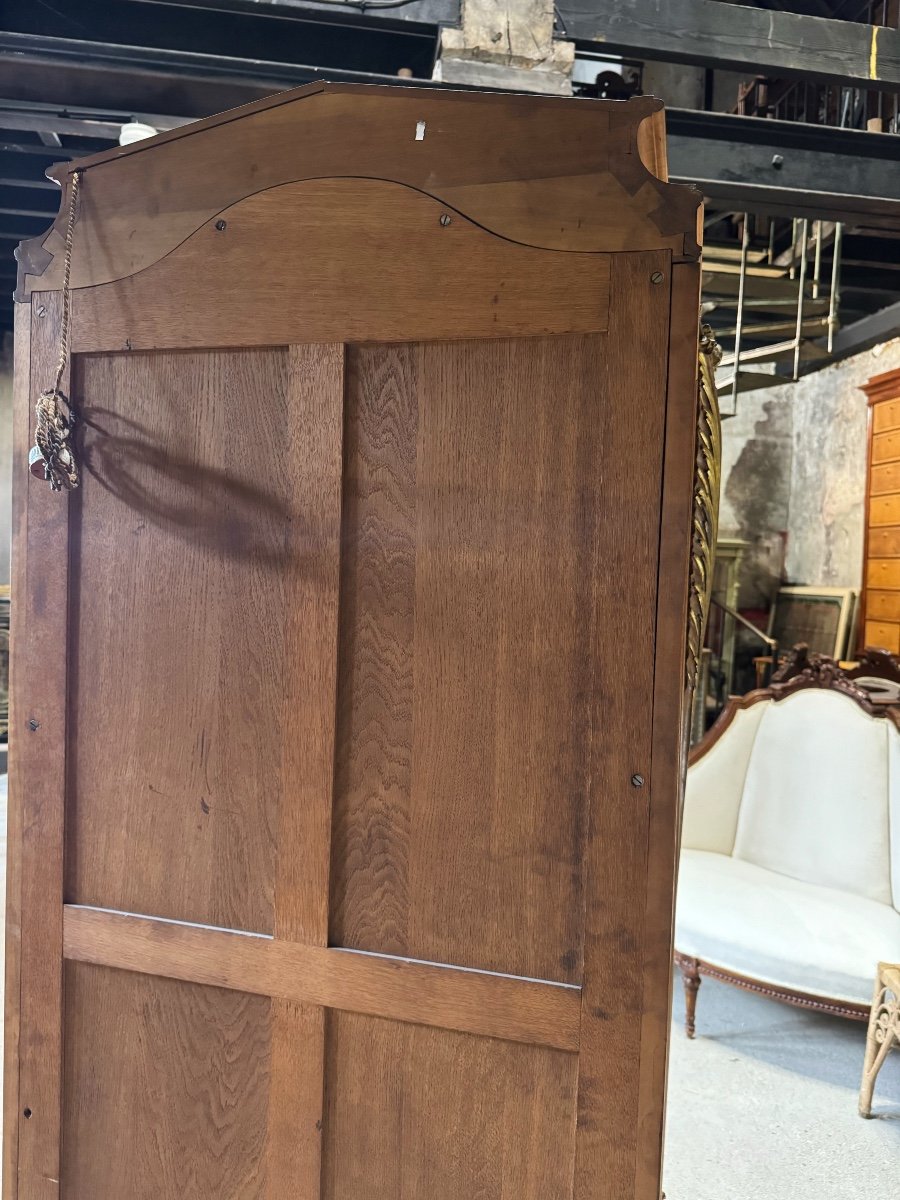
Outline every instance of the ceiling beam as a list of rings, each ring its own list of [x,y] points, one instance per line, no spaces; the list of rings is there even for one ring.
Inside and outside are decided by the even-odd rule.
[[[436,86],[430,81],[282,62],[263,61],[202,53],[91,42],[1,31],[0,36],[0,99],[63,106],[73,110],[84,107],[113,109],[129,113],[154,112],[196,118],[214,114],[324,77],[333,82],[386,83],[403,86]]]
[[[708,0],[561,0],[558,6],[567,38],[578,43],[602,44],[604,50],[634,58],[676,62],[783,77],[815,78],[849,85],[891,89],[900,88],[900,30]]]
[[[900,163],[895,136],[756,118],[672,109],[667,113],[671,178],[696,183],[717,207],[885,226],[900,221]],[[350,72],[321,71],[311,67],[199,54],[0,34],[0,65],[4,66],[3,88],[7,102],[37,102],[103,110],[105,122],[41,112],[30,118],[20,112],[9,117],[65,133],[77,119],[80,133],[91,127],[114,135],[115,117],[138,111],[173,114],[168,123],[216,112],[318,77],[436,86],[429,80],[403,80]],[[17,169],[21,186],[55,186],[35,179],[38,171]],[[652,14],[659,7],[649,2],[645,10]],[[2,174],[10,177],[7,161]]]
[[[898,136],[715,113],[670,109],[666,111],[670,178],[696,184],[717,208],[896,227],[900,224],[900,158]]]
[[[422,26],[459,25],[462,0],[394,0],[390,3],[381,3],[377,0],[335,0],[326,3],[321,0],[128,0],[133,3],[164,5],[169,8],[206,9],[221,13],[237,13],[282,19],[294,17],[304,20],[317,20],[360,24],[417,25]],[[124,0],[115,0],[119,5]]]
[[[833,352],[836,359],[848,357],[868,349],[875,345],[900,336],[900,302],[896,302],[842,328],[835,335]]]

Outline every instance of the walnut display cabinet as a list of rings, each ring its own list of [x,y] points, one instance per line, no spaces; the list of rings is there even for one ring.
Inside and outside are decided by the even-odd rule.
[[[64,190],[55,227],[19,249],[13,687],[4,1197],[25,1200],[658,1200],[660,1186],[675,866],[689,660],[691,530],[697,444],[698,194],[666,182],[661,104],[648,98],[623,103],[316,84],[52,171]],[[27,470],[36,397],[55,377],[67,295],[72,317],[62,388],[75,414],[76,489],[55,491]]]

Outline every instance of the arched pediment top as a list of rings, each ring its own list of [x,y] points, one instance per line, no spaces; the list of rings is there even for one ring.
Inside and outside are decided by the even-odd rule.
[[[79,170],[82,181],[71,285],[80,288],[124,279],[162,259],[219,211],[263,190],[308,179],[359,177],[402,183],[448,205],[487,231],[520,244],[564,252],[618,252],[670,249],[676,259],[696,258],[699,192],[666,182],[661,102],[646,96],[623,102],[316,83],[133,144],[52,168],[47,174],[62,186],[61,214],[47,233],[20,244],[18,297],[61,287],[65,220],[71,174]]]

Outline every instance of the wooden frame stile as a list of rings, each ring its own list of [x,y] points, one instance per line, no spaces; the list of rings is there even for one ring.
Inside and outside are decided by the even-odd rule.
[[[284,741],[284,773],[296,781],[296,802],[281,807],[275,898],[275,937],[323,948],[328,945],[328,909],[337,674],[342,483],[343,473],[344,345],[330,344],[290,347],[291,386],[298,391],[300,420],[291,426],[289,454],[302,466],[297,475],[297,493],[304,512],[315,514],[308,536],[322,563],[321,575],[305,580],[300,566],[293,567],[297,601],[290,618],[286,660],[305,679],[306,704],[293,704],[294,688],[286,688],[285,722],[294,734]],[[319,1176],[321,1169],[321,1138],[325,1069],[325,1009],[284,999],[273,1000],[272,1082],[270,1111],[274,1114],[268,1141],[267,1183],[270,1200],[278,1200],[290,1191],[291,1180]],[[311,644],[317,649],[311,657],[302,650]],[[309,378],[327,384],[311,388]],[[303,859],[294,851],[303,845]]]
[[[638,1176],[639,1091],[625,1088],[624,1080],[642,1059],[646,1030],[641,1020],[643,963],[640,958],[645,912],[629,901],[644,876],[648,846],[652,744],[650,722],[637,731],[631,726],[631,696],[653,696],[653,657],[649,656],[628,673],[602,652],[601,644],[621,645],[630,636],[652,646],[654,638],[659,509],[646,504],[640,511],[628,507],[628,481],[638,442],[645,439],[663,449],[663,403],[654,411],[647,404],[646,424],[617,421],[607,431],[607,449],[617,473],[607,482],[609,511],[620,514],[614,555],[594,568],[592,615],[594,621],[593,658],[603,682],[596,692],[604,698],[593,714],[593,729],[617,730],[608,742],[591,736],[592,802],[585,855],[587,892],[573,1200],[614,1200],[614,1180]],[[628,402],[627,394],[615,393],[626,375],[619,365],[641,341],[642,330],[626,324],[644,315],[650,328],[658,304],[670,308],[671,255],[659,253],[614,259],[614,286],[633,287],[662,270],[667,287],[647,288],[646,304],[640,315],[617,307],[610,314],[610,356],[604,388],[614,411]],[[626,560],[652,548],[654,558],[643,565],[641,589],[628,606],[615,603]],[[599,1093],[612,1087],[622,1097],[613,1120],[595,1121]],[[664,402],[667,359],[648,365],[647,394],[659,387]],[[605,804],[604,837],[600,837],[596,808]],[[596,616],[607,613],[602,629]],[[612,1081],[621,1072],[622,1087]]]
[[[697,357],[698,328],[694,315],[699,309],[701,273],[697,263],[673,264],[667,419],[664,448],[656,654],[658,666],[654,687],[654,729],[647,858],[669,868],[647,874],[647,913],[644,958],[643,1035],[638,1158],[635,1197],[656,1197],[657,1180],[662,1177],[665,1099],[661,1113],[650,1098],[667,1095],[668,1039],[672,1011],[673,927],[680,835],[680,822],[689,729],[690,693],[686,678],[661,666],[677,660],[688,618],[688,583],[690,572],[693,488],[677,468],[696,443],[698,424]],[[671,601],[682,589],[680,606]]]
[[[632,688],[645,686],[652,698],[654,718],[643,745],[624,737],[615,740],[625,753],[614,763],[608,751],[596,765],[599,795],[616,808],[620,834],[617,851],[591,842],[587,856],[588,881],[618,879],[619,885],[603,901],[605,933],[594,938],[587,923],[581,1025],[579,1095],[589,1107],[596,1071],[608,1088],[611,1072],[639,1060],[639,1090],[621,1102],[618,1121],[600,1130],[591,1119],[580,1120],[576,1131],[575,1200],[603,1197],[608,1164],[634,1177],[634,1200],[657,1200],[661,1173],[665,1110],[658,1100],[664,1093],[667,1070],[667,1031],[671,1013],[672,919],[678,846],[673,831],[681,800],[689,705],[686,675],[662,667],[679,656],[687,623],[693,480],[677,468],[694,449],[697,432],[697,353],[700,273],[698,263],[663,263],[669,288],[663,300],[672,307],[666,383],[667,413],[664,428],[632,430],[630,436],[656,438],[661,450],[662,495],[659,516],[659,579],[653,626],[646,631],[659,668],[651,681],[612,671],[604,689],[603,722],[627,722]],[[635,879],[645,877],[649,857],[668,868],[648,874],[644,908],[610,914],[617,897],[630,894]],[[626,513],[622,523],[622,554],[641,542],[641,514]],[[619,612],[620,629],[603,628],[603,639],[633,636],[634,610]],[[616,312],[611,314],[611,345],[628,346],[626,331],[615,328]],[[627,443],[617,447],[612,457],[626,468],[630,460]],[[616,563],[606,563],[608,577],[615,587]],[[640,263],[635,273],[652,271],[653,263]],[[599,663],[604,657],[597,639],[594,654]],[[655,593],[658,580],[648,564]],[[678,605],[670,599],[681,592]]]
[[[19,931],[10,925],[8,980],[14,985],[17,964],[19,992],[14,1026],[18,1037],[18,1073],[7,1057],[5,1120],[18,1128],[16,1173],[9,1152],[5,1164],[4,1200],[48,1200],[59,1195],[61,1126],[64,809],[66,777],[67,647],[69,530],[70,501],[21,471],[16,472],[15,501],[17,599],[12,616],[15,696],[11,730],[11,771],[17,804],[9,806],[13,817],[9,900],[18,909]],[[18,320],[31,322],[29,381],[32,394],[38,381],[52,380],[58,353],[62,312],[61,292],[37,294],[19,311]],[[31,439],[32,405],[22,396],[17,410],[16,461],[22,467]],[[69,365],[62,379],[63,394],[69,394]],[[28,1026],[20,1024],[20,1013],[29,1015]]]
[[[2,1171],[4,1200],[15,1200],[18,1142],[19,1020],[21,926],[21,863],[22,825],[18,805],[8,805],[6,901],[7,923],[5,973],[5,1027],[3,1124],[6,1131]],[[14,360],[15,364],[15,395],[13,441],[13,455],[15,463],[24,462],[29,450],[30,423],[20,417],[29,410],[31,367],[31,306],[30,302],[15,304]],[[26,476],[14,471],[13,492],[13,545],[18,567],[13,574],[12,622],[14,635],[19,635],[15,613],[23,613],[26,590],[24,563],[25,545],[24,531],[26,507],[25,502]],[[15,730],[27,719],[18,712],[17,688],[11,688],[11,729]],[[8,768],[14,780],[19,767],[18,757],[14,752]],[[14,654],[11,661],[12,681],[16,680],[19,669],[18,657]]]

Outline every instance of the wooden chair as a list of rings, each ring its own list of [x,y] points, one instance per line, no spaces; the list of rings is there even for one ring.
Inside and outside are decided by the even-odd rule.
[[[900,1045],[900,964],[879,963],[869,1021],[865,1060],[859,1102],[859,1114],[866,1118],[870,1117],[874,1088],[877,1076],[892,1047]]]

